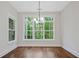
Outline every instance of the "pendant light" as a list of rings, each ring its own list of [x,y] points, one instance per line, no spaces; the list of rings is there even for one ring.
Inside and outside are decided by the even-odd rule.
[[[38,18],[39,22],[43,23],[44,22],[44,18],[42,17],[41,16],[41,10],[42,10],[40,6],[40,1],[37,3],[39,3],[38,6],[39,6],[38,11]]]
[[[40,6],[40,0],[38,6],[39,6],[38,11],[39,15],[38,18],[39,16],[38,20],[40,21],[40,9],[41,11]]]

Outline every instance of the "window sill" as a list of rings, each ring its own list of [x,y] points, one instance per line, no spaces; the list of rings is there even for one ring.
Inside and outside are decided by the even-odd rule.
[[[54,41],[56,39],[23,39],[23,41],[42,41],[40,42],[47,41]]]

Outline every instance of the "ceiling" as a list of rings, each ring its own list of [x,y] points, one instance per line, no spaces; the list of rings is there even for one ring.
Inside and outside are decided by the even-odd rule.
[[[70,2],[68,1],[41,1],[40,4],[41,12],[58,12],[63,10]],[[38,10],[39,6],[38,1],[11,1],[13,2],[8,2],[19,12],[38,12]]]

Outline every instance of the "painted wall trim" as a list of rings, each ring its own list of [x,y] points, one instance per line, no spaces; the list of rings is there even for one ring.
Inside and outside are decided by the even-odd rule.
[[[0,57],[1,57],[7,54],[13,50],[17,48],[17,46],[13,46],[7,47],[7,46],[1,49],[0,50]]]
[[[49,43],[51,44],[47,43],[49,44],[45,43],[28,43],[26,44],[19,44],[18,47],[21,46],[27,46],[25,47],[30,46],[36,46],[40,47],[38,46],[45,47],[49,47],[47,46],[52,47],[61,47],[63,46],[59,44],[55,44]]]
[[[63,46],[62,48],[63,48],[68,51],[72,54],[78,57],[79,57],[79,53],[76,51],[68,47]]]

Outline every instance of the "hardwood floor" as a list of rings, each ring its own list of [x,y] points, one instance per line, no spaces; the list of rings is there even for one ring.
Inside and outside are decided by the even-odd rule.
[[[5,58],[75,58],[77,57],[71,54],[67,51],[60,47],[48,47],[50,48],[46,47],[19,47],[17,48],[6,55],[2,57]]]

